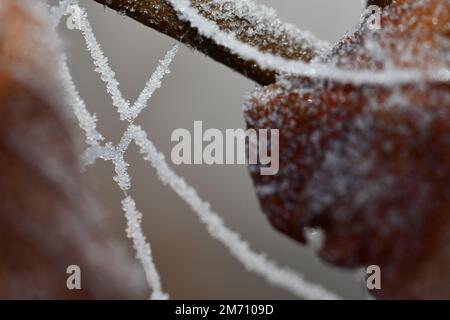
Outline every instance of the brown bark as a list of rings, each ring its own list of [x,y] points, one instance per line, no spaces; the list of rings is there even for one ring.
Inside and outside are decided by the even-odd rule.
[[[197,30],[188,23],[179,19],[177,13],[166,0],[93,0],[107,6],[133,19],[202,52],[211,58],[225,65],[262,85],[266,85],[274,82],[276,73],[272,70],[263,70],[253,61],[244,60],[226,48],[199,34]],[[287,33],[272,31],[254,33],[250,36],[246,31],[237,33],[238,39],[263,51],[281,56],[288,59],[294,59],[309,62],[316,52],[316,48],[307,41],[299,39]],[[211,4],[211,0],[195,0],[191,3],[206,17],[217,23],[221,29],[233,32],[240,30],[256,29],[255,24],[247,19],[240,17],[223,7]],[[206,13],[205,6],[212,7],[214,12],[227,12],[227,20],[214,18],[211,14]]]
[[[380,7],[384,7],[392,3],[394,1],[392,0],[368,0],[367,3],[368,6],[372,5],[376,5]]]

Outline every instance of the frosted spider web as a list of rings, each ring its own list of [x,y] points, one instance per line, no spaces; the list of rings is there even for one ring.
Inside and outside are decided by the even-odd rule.
[[[319,285],[306,281],[302,275],[287,267],[282,267],[262,254],[252,251],[248,243],[242,239],[240,235],[227,227],[220,216],[210,208],[210,204],[201,198],[193,187],[188,184],[169,167],[163,155],[158,150],[142,128],[133,122],[145,108],[154,91],[161,86],[161,82],[165,74],[169,73],[169,66],[177,51],[177,45],[171,48],[147,82],[135,103],[131,104],[123,97],[114,73],[110,67],[108,61],[96,39],[87,17],[85,9],[80,7],[78,0],[61,0],[57,6],[50,8],[55,29],[66,14],[69,6],[76,6],[80,13],[80,30],[84,38],[86,46],[96,67],[95,71],[99,73],[112,99],[113,106],[117,108],[120,119],[129,123],[118,144],[114,145],[110,142],[102,143],[105,139],[96,129],[96,116],[89,112],[76,87],[67,64],[67,57],[62,53],[60,60],[60,66],[63,82],[67,95],[68,102],[85,134],[88,147],[82,157],[84,165],[91,165],[98,159],[113,162],[116,174],[113,179],[124,193],[124,198],[121,203],[127,222],[127,236],[132,240],[136,255],[143,266],[148,284],[152,290],[151,299],[169,299],[168,294],[163,291],[160,277],[152,257],[151,247],[143,233],[141,225],[143,214],[137,210],[135,202],[128,192],[131,187],[131,179],[127,170],[129,166],[125,159],[125,153],[132,142],[137,145],[144,159],[155,168],[162,183],[171,187],[190,207],[207,229],[210,235],[224,245],[229,251],[248,271],[258,274],[270,283],[286,290],[302,298],[311,299],[340,299],[337,295]]]

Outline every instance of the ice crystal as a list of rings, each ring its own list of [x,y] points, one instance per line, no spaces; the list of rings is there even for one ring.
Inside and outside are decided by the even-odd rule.
[[[127,221],[127,227],[126,231],[129,238],[133,240],[133,244],[136,251],[136,256],[141,262],[146,272],[147,281],[153,285],[153,293],[151,298],[157,300],[164,300],[168,298],[168,295],[162,293],[161,284],[158,273],[153,262],[152,254],[150,246],[147,242],[141,227],[142,213],[137,210],[133,199],[129,196],[122,200],[122,205]]]

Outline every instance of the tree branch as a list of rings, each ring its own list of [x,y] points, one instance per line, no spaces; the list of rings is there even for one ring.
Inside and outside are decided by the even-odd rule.
[[[372,5],[376,5],[383,8],[384,7],[391,4],[394,1],[392,0],[368,0],[367,3],[368,6]]]
[[[317,41],[308,33],[301,32],[291,25],[282,23],[279,19],[258,20],[252,16],[254,10],[264,10],[259,6],[247,5],[247,12],[245,16],[235,9],[235,1],[224,1],[220,4],[210,0],[191,0],[191,4],[206,18],[215,22],[224,31],[234,32],[238,39],[264,52],[275,54],[288,59],[294,59],[309,62],[320,48],[316,48]],[[253,61],[244,60],[237,55],[230,52],[230,50],[199,34],[196,28],[192,28],[189,23],[179,19],[176,10],[165,0],[93,0],[113,9],[179,41],[202,52],[213,59],[225,65],[262,85],[274,83],[276,72],[272,70],[263,70]]]
[[[258,6],[237,0],[223,0],[219,1],[205,0],[191,0],[191,5],[197,9],[204,17],[216,23],[222,30],[234,33],[238,39],[264,52],[290,59],[308,62],[320,51],[322,43],[314,38],[311,34],[300,31],[292,25],[283,23],[275,17],[271,16],[265,19],[259,19],[261,11],[265,11],[265,7]],[[217,44],[212,40],[199,34],[196,28],[191,27],[189,23],[179,19],[177,13],[167,0],[94,0],[162,33],[167,35],[185,44],[202,52],[211,58],[225,65],[262,85],[266,85],[274,82],[276,74],[275,70],[265,70],[261,68],[252,60],[246,60],[235,54],[223,46]],[[367,0],[368,5],[377,5],[383,7],[390,4],[393,0]],[[238,2],[239,10],[235,9]]]

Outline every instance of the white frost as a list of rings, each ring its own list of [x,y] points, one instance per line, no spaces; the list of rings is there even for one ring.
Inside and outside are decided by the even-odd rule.
[[[148,283],[151,283],[153,288],[151,299],[156,300],[164,300],[168,299],[168,295],[163,293],[162,291],[160,278],[153,261],[151,249],[144,235],[141,227],[142,213],[137,210],[133,199],[129,195],[126,198],[122,200],[122,205],[127,221],[127,228],[126,230],[128,238],[132,239],[137,258],[141,261],[145,271]]]

